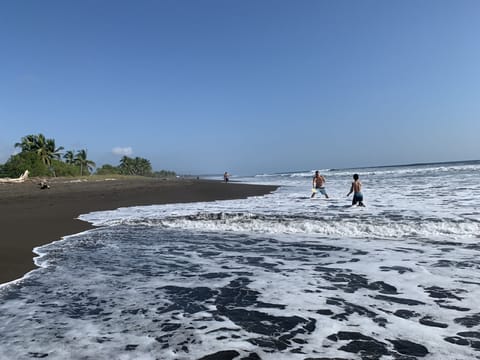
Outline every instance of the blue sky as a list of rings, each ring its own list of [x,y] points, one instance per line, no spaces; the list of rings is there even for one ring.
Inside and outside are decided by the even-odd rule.
[[[480,159],[480,0],[399,0],[395,1],[323,0],[211,0],[67,1],[9,0],[0,2],[0,162],[5,162],[14,151],[13,145],[26,135],[42,133],[67,150],[87,149],[89,158],[99,165],[107,163],[117,165],[122,153],[149,159],[156,170],[166,169],[185,174],[223,173],[248,174],[299,170],[474,159]]]

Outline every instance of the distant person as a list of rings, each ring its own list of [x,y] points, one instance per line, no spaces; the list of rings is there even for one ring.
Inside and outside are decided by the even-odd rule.
[[[353,177],[354,181],[352,182],[350,190],[348,194],[347,193],[347,197],[353,192],[354,195],[352,201],[352,206],[356,205],[358,203],[359,206],[365,206],[363,203],[363,195],[361,191],[362,187],[362,184],[359,179],[359,175],[354,173]]]
[[[312,182],[312,186],[313,186],[311,198],[315,196],[317,192],[319,192],[325,196],[328,200],[329,197],[325,189],[325,182],[326,182],[325,178],[321,175],[320,175],[318,170],[317,170],[313,178]]]
[[[224,182],[226,182],[226,184],[229,180],[229,176],[228,172],[225,172],[224,175]]]

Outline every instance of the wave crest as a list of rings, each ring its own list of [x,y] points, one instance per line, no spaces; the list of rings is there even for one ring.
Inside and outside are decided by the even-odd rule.
[[[205,212],[199,212],[185,216],[170,216],[162,218],[125,219],[120,223],[183,229],[183,230],[258,233],[263,234],[301,234],[345,238],[407,238],[411,237],[422,238],[475,238],[475,234],[480,233],[480,222],[468,219],[461,220],[443,219],[419,219],[415,221],[409,218],[364,217],[349,215],[333,217],[316,217],[273,215],[265,215],[236,212],[238,213],[220,212],[211,213]]]

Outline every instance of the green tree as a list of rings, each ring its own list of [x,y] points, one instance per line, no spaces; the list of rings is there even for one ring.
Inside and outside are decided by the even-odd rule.
[[[124,155],[120,161],[119,167],[122,174],[129,175],[152,176],[152,169],[150,161],[144,158],[137,157],[133,158],[128,157]]]
[[[147,176],[151,176],[152,174],[152,169],[150,161],[144,158],[136,157],[134,159],[134,163],[135,173],[136,175]]]
[[[37,147],[37,135],[28,135],[21,138],[21,142],[17,143],[15,143],[15,147],[16,147],[20,148],[22,152],[27,152],[36,151]]]
[[[16,143],[15,146],[21,148],[22,152],[34,152],[38,154],[38,155],[45,165],[50,166],[53,159],[60,159],[61,154],[60,153],[63,147],[56,147],[54,139],[47,139],[42,133],[37,135],[28,135],[22,138],[20,143]]]
[[[120,163],[119,168],[122,174],[127,175],[131,175],[132,163],[132,159],[127,156],[123,156],[120,161]]]
[[[110,175],[121,174],[121,171],[119,167],[108,164],[104,164],[102,167],[98,168],[97,167],[96,174],[99,175]]]
[[[80,168],[74,164],[69,164],[60,160],[58,160],[54,159],[53,161],[52,159],[51,167],[55,169],[55,172],[56,176],[79,176],[80,174]]]
[[[74,161],[75,164],[80,166],[80,175],[83,176],[83,173],[85,169],[89,175],[96,165],[94,161],[88,160],[87,155],[87,151],[83,149],[79,150],[75,156]]]
[[[56,160],[60,160],[61,158],[61,152],[64,148],[61,146],[57,148],[55,144],[55,140],[53,139],[46,139],[42,134],[42,138],[39,137],[39,141],[40,139],[42,140],[41,145],[42,145],[37,151],[37,152],[40,156],[43,162],[47,165],[51,165],[51,161],[55,159]]]
[[[165,178],[176,177],[176,173],[173,171],[163,170],[159,170],[161,171],[155,171],[153,175],[153,176],[161,178]]]
[[[69,164],[74,164],[75,162],[75,154],[73,150],[67,150],[63,156],[63,159],[64,157],[66,163]]]
[[[3,176],[8,177],[14,178],[20,176],[25,170],[29,170],[31,176],[49,176],[50,172],[48,166],[44,164],[36,152],[22,152],[11,156],[3,166]]]

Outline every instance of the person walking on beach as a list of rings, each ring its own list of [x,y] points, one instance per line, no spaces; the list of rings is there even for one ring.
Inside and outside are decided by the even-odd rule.
[[[325,178],[321,175],[320,175],[318,170],[316,171],[312,181],[312,186],[313,186],[311,198],[315,196],[317,192],[319,192],[325,196],[328,200],[329,197],[325,189],[325,182],[326,182]]]
[[[363,195],[361,191],[362,187],[362,184],[359,179],[359,175],[354,173],[353,177],[354,181],[352,182],[350,190],[348,194],[347,193],[347,198],[353,191],[354,195],[352,201],[352,206],[356,205],[358,202],[358,205],[364,207],[363,200]]]
[[[229,176],[228,172],[225,172],[224,175],[224,181],[227,182],[229,181]]]

